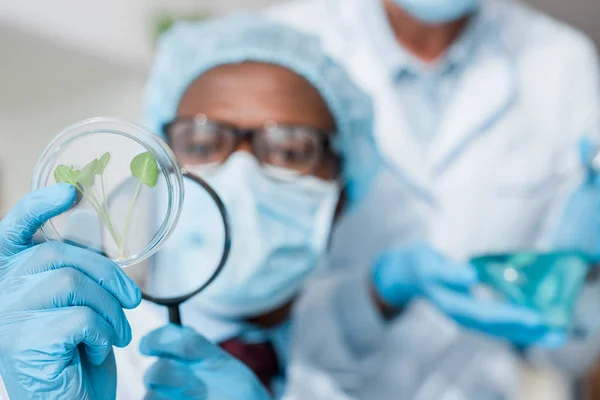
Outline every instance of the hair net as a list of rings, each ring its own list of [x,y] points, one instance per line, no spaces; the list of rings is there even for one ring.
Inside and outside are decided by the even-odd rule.
[[[370,98],[357,88],[343,68],[325,54],[317,38],[270,21],[258,14],[246,13],[204,22],[178,22],[160,38],[146,90],[146,111],[151,127],[155,132],[162,133],[163,124],[175,118],[179,102],[188,86],[202,74],[217,66],[251,61],[268,63],[284,67],[303,77],[315,87],[326,103],[336,123],[337,133],[334,143],[343,158],[343,174],[349,199],[353,203],[364,193],[378,166],[373,136],[373,116]]]

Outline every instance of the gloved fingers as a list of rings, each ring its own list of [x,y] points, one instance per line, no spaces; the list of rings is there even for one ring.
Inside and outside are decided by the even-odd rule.
[[[102,245],[103,243],[102,236],[104,228],[99,215],[95,211],[88,209],[74,209],[69,214],[66,222],[61,232],[61,236],[65,242],[76,242],[77,246],[83,248],[93,251],[97,253],[102,253],[103,249]]]
[[[169,387],[179,387],[186,386],[189,380],[196,380],[193,372],[186,364],[174,359],[164,358],[160,358],[150,366],[144,375],[144,383],[146,387],[150,389],[156,387],[162,386]]]
[[[143,399],[144,400],[173,400],[174,398],[171,393],[152,390],[146,393]]]
[[[593,176],[591,179],[593,183],[593,184],[596,188],[599,187],[600,187],[600,173],[599,173],[594,170],[593,170],[592,174]]]
[[[237,397],[245,399],[256,398],[269,398],[265,390],[249,369],[217,346],[213,344],[190,328],[176,326],[171,324],[149,333],[142,341],[140,347],[142,354],[162,358],[149,371],[145,378],[147,386],[152,383],[151,390],[162,394],[179,390],[188,397],[193,393],[192,398],[205,398],[203,390],[210,388],[216,389],[220,393],[237,393]],[[176,389],[172,387],[169,381],[178,383],[184,381],[189,383],[180,386]],[[194,378],[189,377],[189,372],[193,372]],[[171,368],[171,372],[166,371]]]
[[[438,265],[437,273],[429,278],[434,280],[436,284],[442,285],[454,291],[465,293],[470,293],[475,285],[478,283],[476,270],[471,264],[465,263],[458,263],[446,261],[443,265]]]
[[[383,300],[392,305],[401,306],[414,296],[424,295],[429,286],[442,285],[459,292],[468,293],[477,282],[477,275],[473,267],[468,264],[457,264],[450,261],[426,243],[417,243],[404,247],[387,251],[379,257],[372,270],[372,278],[373,284],[378,294]]]
[[[174,400],[172,399],[182,400],[186,399],[195,400],[205,400],[212,399],[208,394],[208,390],[205,383],[199,380],[196,387],[191,387],[181,388],[169,386],[155,386],[148,390],[147,394],[145,395],[144,399],[167,399]]]
[[[418,265],[415,267],[417,275],[423,283],[435,282],[459,291],[468,292],[477,282],[477,274],[475,268],[471,265],[467,263],[458,263],[450,260],[428,246],[424,245],[418,255]]]
[[[144,397],[144,400],[205,400],[209,400],[213,398],[208,396],[208,392],[203,382],[202,386],[197,389],[191,389],[183,391],[178,390],[173,388],[163,387],[156,388],[148,391]]]
[[[70,307],[45,311],[29,312],[24,321],[24,330],[21,334],[20,353],[29,355],[28,363],[34,365],[42,360],[45,364],[49,360],[61,360],[66,363],[71,362],[73,352],[79,345],[93,365],[101,365],[112,350],[114,330],[105,320],[88,307]]]
[[[473,295],[466,295],[458,293],[440,287],[431,291],[435,303],[439,305],[443,305],[446,310],[451,310],[453,315],[469,317],[474,320],[483,321],[494,324],[505,324],[503,323],[516,324],[534,328],[545,326],[543,319],[539,313],[528,308],[499,301],[475,298]]]
[[[116,333],[115,340],[115,346],[124,347],[131,341],[131,328],[118,300],[104,288],[84,274],[72,268],[62,268],[26,277],[27,295],[19,297],[9,309],[26,310],[47,310],[70,307],[89,307],[110,324]]]
[[[219,393],[223,393],[223,397],[229,398],[252,399],[271,399],[271,397],[265,388],[252,371],[239,361],[233,360],[234,362],[224,364],[220,363],[215,364],[201,365],[201,368],[195,368],[195,375],[202,381],[210,385],[211,391],[218,389]],[[236,383],[235,386],[231,386],[232,376]]]
[[[472,296],[454,292],[441,287],[429,293],[430,298],[436,306],[460,324],[487,334],[507,339],[515,343],[528,345],[540,340],[550,332],[550,328],[545,324],[540,314],[527,308],[497,301],[477,299]]]
[[[549,349],[557,349],[565,345],[568,339],[568,334],[564,331],[553,331],[543,336],[535,345],[537,347]]]
[[[75,269],[86,275],[108,291],[117,299],[124,308],[129,309],[137,307],[141,301],[141,292],[137,286],[116,263],[105,257],[85,249],[59,242],[47,242],[27,250],[17,256],[28,258],[21,263],[23,269],[19,274],[24,275],[37,274],[52,270],[68,267]]]
[[[597,148],[589,137],[586,136],[580,139],[578,143],[578,147],[580,159],[583,165],[587,170],[587,181],[595,186],[600,186],[600,174],[596,169],[594,165],[594,159],[597,154]]]
[[[188,361],[199,361],[215,359],[226,359],[229,357],[224,351],[190,328],[169,324],[151,332],[142,339],[140,345],[140,352],[145,355],[150,356],[173,358]]]
[[[5,257],[9,257],[22,251],[31,245],[33,236],[43,223],[69,209],[74,202],[76,197],[76,192],[74,187],[68,184],[62,183],[34,191],[23,197],[11,211],[6,216],[0,223],[0,256]]]
[[[594,145],[592,141],[589,137],[586,136],[581,138],[578,142],[578,148],[580,160],[582,162],[583,166],[591,170],[593,169],[593,160],[595,156],[596,151]]]
[[[95,400],[115,400],[117,383],[117,368],[114,350],[112,348],[103,363],[99,365],[92,364],[87,357],[84,352],[80,350],[80,357],[82,370],[85,371],[85,379],[94,392],[95,396],[91,397]]]
[[[162,392],[169,390],[180,394],[192,392],[199,393],[206,393],[206,387],[202,381],[195,375],[193,370],[186,364],[172,359],[160,358],[147,370],[144,376],[144,383],[147,389],[155,391]]]
[[[114,329],[106,321],[90,308],[86,307],[73,307],[68,310],[74,310],[73,317],[75,324],[79,330],[75,332],[74,338],[76,342],[84,344],[84,353],[88,360],[94,365],[101,365],[110,354],[114,343],[115,333]]]

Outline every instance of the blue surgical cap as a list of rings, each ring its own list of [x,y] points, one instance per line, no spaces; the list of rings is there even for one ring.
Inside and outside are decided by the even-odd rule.
[[[371,100],[353,82],[343,68],[326,55],[318,39],[267,19],[259,14],[246,13],[204,22],[178,22],[160,38],[146,90],[146,111],[150,126],[154,132],[162,133],[162,125],[174,119],[182,96],[191,83],[204,73],[217,66],[247,62],[260,62],[277,65],[288,69],[303,77],[315,87],[326,103],[336,123],[337,133],[334,142],[337,150],[343,158],[343,172],[348,198],[351,203],[358,201],[365,192],[376,171],[378,165],[373,136],[373,117]]]

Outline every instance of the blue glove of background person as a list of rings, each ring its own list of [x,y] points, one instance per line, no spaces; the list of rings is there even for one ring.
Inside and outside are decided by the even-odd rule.
[[[185,399],[210,400],[267,400],[271,399],[265,388],[250,370],[243,364],[190,328],[169,324],[150,333],[142,339],[140,346],[141,353],[146,355],[159,357],[157,361],[149,368],[145,375],[144,381],[148,391],[144,400]]]
[[[545,325],[541,316],[533,310],[506,303],[477,298],[471,293],[477,283],[476,270],[469,264],[462,264],[451,262],[426,244],[417,244],[389,251],[383,254],[376,263],[372,272],[373,284],[376,292],[383,302],[397,308],[405,307],[411,300],[418,298],[426,299],[448,316],[465,327],[508,340],[518,345],[529,345],[534,344],[550,346],[557,346],[565,340],[562,334],[554,333]]]
[[[112,346],[124,347],[131,341],[131,330],[122,308],[135,308],[141,301],[141,294],[137,287],[114,262],[96,253],[59,242],[50,242],[32,246],[32,236],[45,221],[67,210],[75,200],[75,189],[65,183],[35,191],[24,197],[0,223],[0,375],[12,400],[29,399],[35,393],[35,397],[53,399],[114,399],[116,392],[116,369]]]
[[[600,262],[600,173],[594,169],[592,162],[596,153],[593,144],[587,139],[582,139],[580,143],[579,151],[582,164],[587,171],[584,181],[571,196],[568,200],[554,239],[553,247],[557,249],[574,250],[579,250],[590,256],[592,262]]]

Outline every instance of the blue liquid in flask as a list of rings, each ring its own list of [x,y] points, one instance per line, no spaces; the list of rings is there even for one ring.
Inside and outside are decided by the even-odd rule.
[[[542,314],[548,325],[561,329],[568,329],[572,313],[586,277],[588,269],[588,259],[583,253],[575,251],[550,252],[552,253],[523,252],[501,255],[490,255],[478,257],[471,260],[477,271],[480,282],[488,285],[510,302],[536,310]]]

